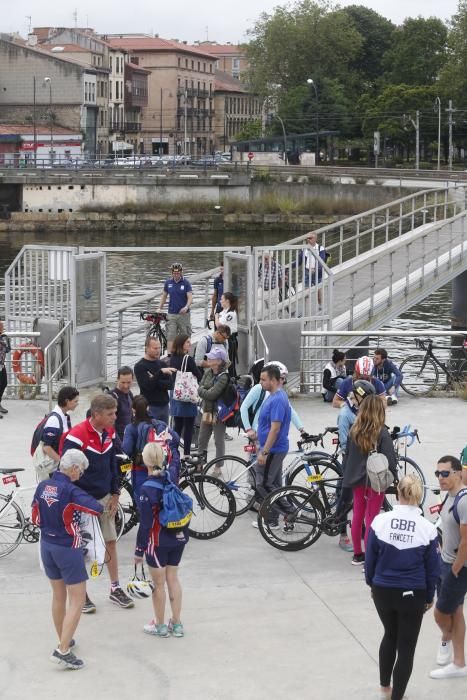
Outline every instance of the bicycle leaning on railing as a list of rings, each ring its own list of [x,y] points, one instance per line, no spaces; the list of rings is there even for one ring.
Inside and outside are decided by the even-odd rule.
[[[467,385],[467,339],[463,340],[462,351],[463,357],[459,360],[450,360],[445,363],[440,360],[433,351],[437,349],[446,349],[441,346],[436,346],[431,338],[425,339],[415,339],[415,346],[426,354],[412,355],[404,359],[400,366],[403,377],[401,387],[407,393],[413,396],[424,396],[434,391],[440,383],[440,371],[446,378],[444,385],[450,388],[465,389]]]
[[[158,339],[161,345],[161,354],[165,354],[167,347],[167,338],[165,325],[167,320],[167,314],[159,312],[140,312],[140,319],[149,324],[147,328],[146,337],[154,337]]]

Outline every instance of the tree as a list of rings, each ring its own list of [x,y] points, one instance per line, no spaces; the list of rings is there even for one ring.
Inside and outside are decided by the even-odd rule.
[[[247,122],[243,127],[235,136],[235,141],[246,141],[261,138],[262,128],[262,123],[261,119],[254,119]]]
[[[439,83],[439,93],[446,99],[452,99],[458,104],[462,105],[466,102],[467,80],[467,1],[461,0],[458,6],[458,11],[453,17],[450,24],[450,30],[448,36],[448,57],[446,62],[441,71]]]
[[[358,74],[360,86],[367,90],[375,86],[383,72],[383,59],[386,52],[391,48],[395,27],[392,22],[376,12],[361,5],[350,5],[341,11],[352,22],[362,38],[362,44],[351,66]]]
[[[447,27],[440,19],[432,17],[427,19],[419,18],[407,18],[402,25],[395,30],[393,37],[393,47],[385,53],[383,60],[383,66],[385,70],[385,82],[390,84],[423,85],[430,85],[435,83],[447,58]]]

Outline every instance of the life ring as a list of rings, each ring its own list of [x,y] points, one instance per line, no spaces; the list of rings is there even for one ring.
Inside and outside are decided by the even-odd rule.
[[[44,358],[42,350],[31,343],[22,345],[14,352],[12,359],[12,369],[20,384],[34,385],[38,383],[38,377],[42,378],[44,374]],[[35,371],[31,374],[25,374],[22,370],[22,359],[24,355],[31,355],[35,363]]]

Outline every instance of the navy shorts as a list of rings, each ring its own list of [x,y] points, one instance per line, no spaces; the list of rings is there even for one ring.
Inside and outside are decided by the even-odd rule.
[[[458,607],[463,606],[465,596],[467,592],[467,567],[463,566],[457,578],[453,575],[451,564],[441,561],[441,573],[437,588],[437,597],[436,608],[445,614],[452,614],[456,611]]]
[[[41,556],[45,572],[48,578],[52,580],[58,580],[62,579],[66,585],[71,585],[80,583],[87,580],[88,576],[85,565],[83,550],[80,548],[73,548],[50,543],[41,539]]]
[[[163,568],[167,566],[178,566],[181,560],[185,544],[172,546],[160,546],[155,548],[154,556],[146,554],[146,560],[149,567],[156,568]]]

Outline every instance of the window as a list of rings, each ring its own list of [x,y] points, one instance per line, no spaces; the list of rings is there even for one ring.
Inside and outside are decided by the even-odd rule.
[[[210,67],[210,71],[212,74],[213,70],[213,65],[211,62]]]
[[[115,81],[115,99],[118,100],[119,100],[119,81]]]
[[[198,72],[200,72],[200,65],[201,65],[199,60],[198,63]]]
[[[109,80],[109,99],[111,100],[113,99],[112,94],[112,80]]]
[[[185,59],[185,68],[188,68],[188,59]]]
[[[181,66],[181,58],[179,57],[177,59],[177,63],[179,69]]]
[[[207,63],[203,62],[203,72],[206,72],[206,64]]]
[[[109,66],[111,73],[113,70],[113,57],[111,54],[109,57]]]
[[[194,60],[191,60],[191,69],[194,70]]]
[[[232,58],[232,75],[235,79],[239,79],[240,75],[240,59],[238,58]]]

